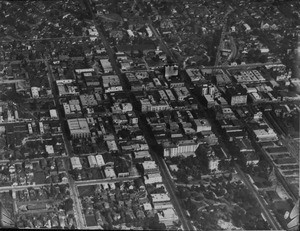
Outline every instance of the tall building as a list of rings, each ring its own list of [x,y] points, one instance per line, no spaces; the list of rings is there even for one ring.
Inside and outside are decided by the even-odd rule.
[[[3,228],[8,228],[15,227],[15,222],[14,222],[12,214],[6,209],[2,202],[0,202],[0,227]]]

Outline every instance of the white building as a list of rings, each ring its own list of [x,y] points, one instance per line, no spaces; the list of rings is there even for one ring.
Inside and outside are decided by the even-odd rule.
[[[131,103],[121,103],[122,111],[124,113],[129,112],[133,110],[133,107]]]
[[[183,156],[195,155],[195,152],[199,145],[198,143],[197,143],[193,140],[181,140],[176,143],[176,144],[169,142],[165,142],[161,145],[163,145],[164,153],[164,157],[168,157]]]
[[[167,226],[172,226],[174,222],[177,222],[179,218],[178,217],[174,209],[175,208],[169,208],[164,210],[160,213],[158,213],[159,222],[162,223],[163,223]]]
[[[259,129],[253,130],[254,133],[258,142],[277,141],[278,139],[277,134],[275,133],[273,129],[269,128],[267,129]]]
[[[151,194],[152,202],[154,203],[165,202],[170,201],[170,197],[165,193],[159,193],[155,194]]]
[[[196,132],[209,131],[211,131],[211,126],[208,120],[206,119],[196,119],[194,120],[196,127]]]
[[[96,160],[95,156],[91,155],[87,157],[89,158],[88,159],[89,165],[91,168],[98,167],[98,164]]]
[[[151,156],[148,150],[144,150],[146,151],[140,151],[134,152],[135,158],[135,159],[150,158],[151,158]]]
[[[81,170],[82,169],[82,165],[80,161],[80,158],[78,157],[71,157],[70,159],[71,161],[72,169],[80,169]]]
[[[54,150],[53,145],[45,145],[45,149],[46,151],[49,155],[54,154]]]
[[[113,69],[110,61],[108,60],[110,59],[100,59],[100,62],[102,67],[104,71],[104,73],[108,73],[113,71]]]
[[[33,99],[34,98],[39,98],[39,94],[40,88],[38,87],[31,87],[31,91]]]
[[[155,173],[159,172],[159,169],[155,162],[156,161],[144,161],[142,164],[144,170],[144,174],[148,174]]]
[[[102,155],[99,154],[95,156],[98,167],[101,167],[105,165],[105,162]]]
[[[146,184],[161,183],[162,181],[162,177],[160,173],[155,173],[153,174],[149,174],[145,176],[144,177],[145,184],[148,185]]]
[[[50,117],[53,119],[57,119],[58,117],[57,110],[56,109],[52,109],[48,112],[50,112]]]

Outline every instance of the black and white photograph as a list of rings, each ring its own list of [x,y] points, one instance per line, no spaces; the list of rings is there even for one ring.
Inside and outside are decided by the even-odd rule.
[[[0,0],[0,229],[93,230],[241,231],[260,230],[299,231],[300,81],[300,0]]]

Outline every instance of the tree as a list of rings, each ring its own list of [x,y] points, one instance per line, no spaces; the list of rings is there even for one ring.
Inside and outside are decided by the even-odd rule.
[[[67,212],[72,210],[73,208],[73,200],[70,198],[68,199],[64,202],[64,210]]]

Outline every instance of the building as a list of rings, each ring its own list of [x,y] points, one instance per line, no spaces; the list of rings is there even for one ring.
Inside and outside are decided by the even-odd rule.
[[[78,118],[74,119],[68,119],[67,121],[71,137],[74,138],[79,138],[90,137],[91,135],[90,131],[86,118]]]
[[[187,98],[189,95],[190,97],[190,94],[187,88],[185,86],[183,87],[176,87],[172,89],[174,90],[177,97],[177,100],[182,101],[184,101],[186,97]]]
[[[162,181],[162,177],[160,173],[159,172],[157,173],[149,174],[144,176],[144,181],[146,185],[149,184],[157,183],[161,183]]]
[[[68,102],[64,102],[63,104],[63,108],[65,116],[69,118],[75,117],[82,114],[81,108],[79,100],[77,100],[73,99]]]
[[[94,95],[92,94],[89,95],[87,94],[83,95],[80,95],[80,100],[81,104],[85,109],[85,107],[94,106],[98,105],[97,101]]]
[[[170,201],[170,197],[165,193],[159,193],[155,194],[151,194],[152,201],[155,205],[155,203],[164,202],[168,202]]]
[[[56,111],[56,109],[52,109],[48,112],[50,112],[50,118],[53,119],[58,119],[57,109]]]
[[[113,71],[112,65],[111,64],[109,60],[107,59],[100,59],[100,62],[102,67],[104,71],[104,73],[109,73]]]
[[[38,87],[31,87],[31,90],[32,98],[39,98],[39,94],[40,88]]]
[[[115,152],[119,150],[118,149],[117,144],[115,140],[107,140],[106,143],[107,146],[109,151],[111,152]]]
[[[142,164],[144,170],[144,174],[149,174],[158,173],[159,171],[159,169],[155,162],[156,161],[144,161]]]
[[[226,90],[226,94],[228,99],[228,103],[233,106],[234,105],[242,105],[247,103],[247,91],[242,86],[238,85],[239,86],[232,88],[234,87],[228,88]]]
[[[96,157],[91,155],[92,156],[88,156],[88,160],[90,168],[98,167],[98,163],[97,162]]]
[[[78,87],[75,85],[75,81],[71,79],[64,79],[62,80],[56,80],[57,88],[58,88],[59,96],[75,95],[79,95]]]
[[[106,178],[116,178],[116,175],[114,169],[111,167],[106,167],[104,170],[104,171]]]
[[[45,145],[46,152],[50,155],[53,155],[55,153],[54,150],[53,145]]]
[[[211,131],[211,126],[208,120],[206,119],[196,119],[194,120],[196,132]]]
[[[194,141],[195,140],[180,140],[175,143],[168,142],[164,142],[162,143],[164,152],[164,157],[168,157],[183,156],[195,155],[195,152],[199,145],[199,144]]]
[[[278,139],[277,134],[275,133],[273,129],[269,128],[266,129],[259,129],[253,130],[255,136],[258,142],[277,141]]]
[[[121,91],[123,90],[123,88],[122,86],[118,75],[104,75],[102,76],[103,86],[105,90],[105,93]]]
[[[167,80],[172,76],[177,76],[178,74],[178,66],[176,65],[166,65],[165,68],[165,76]]]
[[[191,80],[191,82],[195,84],[198,83],[206,82],[205,78],[204,77],[199,69],[186,69],[186,72],[187,74]]]
[[[82,169],[82,165],[79,157],[71,157],[70,159],[72,167],[72,169],[77,169],[81,170]]]
[[[102,155],[99,154],[95,156],[98,167],[100,167],[105,166],[105,162]]]
[[[158,213],[159,222],[162,223],[164,223],[167,227],[170,226],[171,226],[175,223],[173,222],[177,222],[179,219],[174,209],[175,208],[169,208],[162,211],[163,212]]]
[[[209,155],[208,158],[208,169],[212,171],[215,171],[213,170],[217,171],[218,169],[219,162],[219,158],[217,156],[213,155]]]
[[[204,103],[206,106],[206,107],[210,108],[214,106],[215,106],[215,102],[213,96],[209,95],[205,95],[203,96],[204,98]]]
[[[0,227],[3,228],[12,228],[16,226],[14,221],[13,218],[12,214],[7,210],[1,201],[0,202]]]

